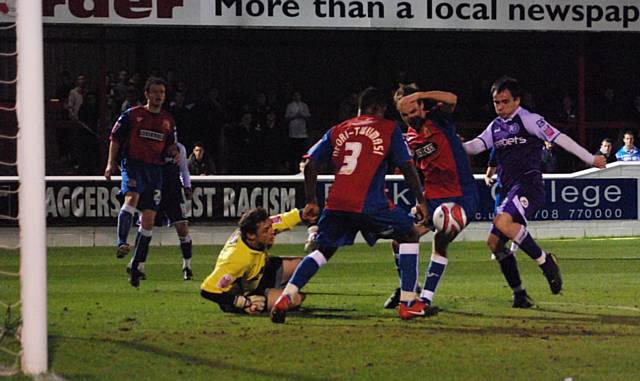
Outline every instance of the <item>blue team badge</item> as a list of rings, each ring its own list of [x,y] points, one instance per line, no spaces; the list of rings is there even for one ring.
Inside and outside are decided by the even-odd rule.
[[[520,131],[520,127],[518,123],[515,123],[508,125],[508,132],[511,134],[516,134]]]

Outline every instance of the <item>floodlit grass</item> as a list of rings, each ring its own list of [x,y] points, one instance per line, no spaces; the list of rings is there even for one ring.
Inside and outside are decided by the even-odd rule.
[[[435,302],[443,310],[435,317],[405,322],[397,318],[395,311],[382,309],[382,303],[397,284],[392,258],[385,242],[374,248],[359,245],[341,250],[304,290],[309,293],[303,311],[289,314],[285,325],[273,325],[268,318],[224,314],[214,304],[199,297],[199,283],[212,269],[218,246],[195,247],[194,270],[197,281],[182,282],[179,249],[152,247],[146,270],[148,278],[137,291],[128,285],[124,269],[126,262],[115,258],[115,248],[53,248],[49,250],[49,370],[68,380],[493,380],[637,380],[640,376],[640,239],[618,240],[542,240],[542,247],[557,254],[566,286],[561,295],[550,295],[546,281],[533,261],[520,251],[518,256],[525,287],[537,303],[537,308],[526,310],[512,309],[510,290],[482,243],[456,243],[451,247],[450,263]],[[5,302],[17,299],[19,281],[1,277],[0,300]],[[17,270],[18,257],[14,252],[0,251],[0,270]],[[275,255],[296,255],[300,246],[276,245]],[[422,244],[422,273],[430,250],[428,244]],[[8,380],[26,379],[19,375]]]

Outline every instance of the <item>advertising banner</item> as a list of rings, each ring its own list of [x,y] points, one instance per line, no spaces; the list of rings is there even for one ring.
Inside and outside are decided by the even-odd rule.
[[[296,207],[302,208],[305,202],[302,178],[287,177],[276,180],[258,180],[226,179],[219,177],[214,180],[193,177],[193,199],[184,206],[192,223],[234,222],[248,208],[263,207],[271,214],[281,213]],[[545,179],[547,204],[538,211],[532,220],[638,220],[638,180],[630,178],[614,179]],[[114,225],[121,206],[118,183],[104,180],[89,180],[80,177],[61,181],[46,181],[46,201],[47,221],[49,226]],[[18,212],[17,193],[18,185],[16,181],[0,180],[0,215],[16,217]],[[474,221],[490,221],[494,216],[494,200],[495,188],[488,188],[481,179],[476,181],[480,195],[480,208],[471,215]],[[413,205],[414,197],[399,176],[389,176],[387,183],[387,192],[392,201],[408,211]],[[317,192],[321,205],[331,186],[330,177],[323,177],[318,184]],[[0,219],[0,225],[17,225],[17,221],[10,219]]]
[[[557,31],[640,31],[640,3],[631,0],[374,0],[138,0],[42,0],[44,23],[128,25],[168,25],[296,28],[337,29],[341,28],[471,30],[534,30]],[[15,17],[15,5],[18,0],[0,0],[0,22],[8,22]]]

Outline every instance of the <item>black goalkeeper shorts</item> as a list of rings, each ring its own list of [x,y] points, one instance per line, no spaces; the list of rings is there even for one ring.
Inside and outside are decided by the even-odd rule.
[[[279,288],[283,287],[283,259],[279,257],[273,256],[269,256],[267,259],[262,278],[259,283],[255,291],[250,294],[259,295],[265,295],[266,290],[270,288]]]

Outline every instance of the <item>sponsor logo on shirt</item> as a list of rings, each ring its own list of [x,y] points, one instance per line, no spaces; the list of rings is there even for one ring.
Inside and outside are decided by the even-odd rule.
[[[515,137],[506,138],[496,141],[493,145],[497,148],[501,148],[513,145],[527,144],[527,139],[523,137],[519,137],[517,136]]]
[[[416,160],[417,159],[421,159],[429,156],[433,154],[437,151],[438,147],[435,143],[430,142],[418,148],[415,151]]]
[[[217,286],[218,288],[223,289],[228,287],[233,281],[233,277],[229,274],[226,274],[218,281]]]
[[[146,139],[148,139],[158,141],[164,141],[165,139],[165,134],[149,130],[147,130],[141,129],[139,133],[139,137]]]
[[[543,132],[547,138],[552,138],[556,133],[554,129],[543,119],[540,119],[536,121],[536,125],[540,128],[541,128]]]
[[[279,215],[275,216],[273,216],[272,215],[271,220],[273,224],[278,224],[282,222],[282,217]]]
[[[555,134],[555,133],[554,129],[547,125],[543,130],[543,132],[548,138],[552,138]]]

